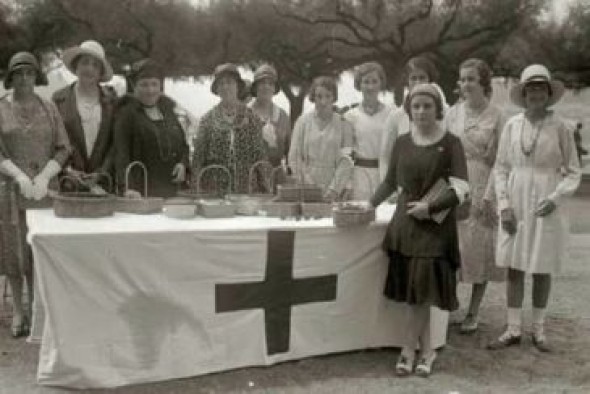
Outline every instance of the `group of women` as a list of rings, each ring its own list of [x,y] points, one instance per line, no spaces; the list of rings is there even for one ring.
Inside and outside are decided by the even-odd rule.
[[[458,78],[460,100],[450,109],[436,81],[437,73],[433,63],[423,56],[411,59],[405,68],[408,92],[402,108],[390,108],[378,99],[386,87],[386,74],[380,65],[371,61],[355,68],[354,87],[362,93],[362,103],[342,115],[334,110],[338,95],[337,81],[329,76],[314,78],[308,95],[315,108],[297,119],[292,130],[288,115],[272,102],[279,89],[279,77],[273,67],[265,64],[256,70],[251,84],[246,83],[233,63],[216,67],[211,90],[221,101],[197,122],[188,112],[163,93],[163,67],[148,58],[131,66],[131,94],[118,99],[99,85],[111,78],[113,71],[99,42],[87,41],[63,52],[64,65],[77,76],[77,81],[55,93],[51,103],[34,93],[34,86],[43,83],[44,76],[33,54],[21,52],[11,58],[4,83],[9,92],[0,99],[0,171],[7,179],[2,190],[0,274],[7,274],[13,295],[12,335],[27,335],[29,320],[22,301],[23,275],[31,293],[31,253],[26,246],[24,212],[28,207],[47,206],[49,189],[57,189],[58,175],[67,175],[63,186],[109,193],[115,185],[119,193],[132,198],[141,197],[144,190],[152,196],[170,197],[187,185],[238,193],[267,190],[267,182],[251,179],[251,168],[261,162],[269,162],[272,167],[287,168],[297,182],[319,185],[327,202],[346,199],[365,200],[375,207],[393,195],[398,205],[382,245],[390,260],[384,295],[407,305],[406,340],[394,370],[399,374],[429,375],[437,354],[428,341],[430,306],[452,311],[458,308],[456,289],[458,280],[472,284],[471,300],[460,331],[467,334],[478,329],[479,308],[488,281],[507,280],[507,330],[488,346],[496,350],[521,341],[521,314],[525,273],[533,274],[533,343],[540,351],[550,350],[542,327],[553,275],[559,270],[565,231],[560,197],[573,193],[580,182],[580,169],[573,136],[563,119],[549,109],[563,95],[564,87],[541,65],[528,66],[511,92],[511,101],[524,111],[506,121],[501,111],[490,102],[492,73],[487,63],[473,58],[461,63]],[[212,173],[200,179],[205,169],[213,165],[227,169],[226,174]],[[148,174],[128,170],[129,164],[140,161]],[[195,134],[192,155],[186,136]],[[246,95],[255,98],[249,105],[244,102]],[[416,363],[415,349],[421,349]]]

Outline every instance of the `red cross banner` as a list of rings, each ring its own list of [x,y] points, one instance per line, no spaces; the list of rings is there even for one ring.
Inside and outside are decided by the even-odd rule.
[[[45,314],[44,325],[38,314],[35,324],[37,333],[42,331],[38,378],[40,384],[80,388],[111,387],[192,376],[242,367],[269,365],[282,361],[351,350],[400,345],[405,307],[385,299],[382,292],[387,270],[387,259],[380,247],[386,223],[378,223],[362,229],[342,230],[322,222],[292,223],[281,221],[249,222],[250,218],[209,221],[177,221],[161,217],[136,217],[125,215],[91,221],[55,218],[50,211],[29,211],[30,241],[34,251],[39,307]],[[431,341],[436,347],[445,344],[447,314],[435,309],[432,314]]]

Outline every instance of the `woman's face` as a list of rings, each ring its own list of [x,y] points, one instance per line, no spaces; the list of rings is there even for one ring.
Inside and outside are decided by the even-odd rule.
[[[271,78],[265,78],[261,80],[256,82],[256,90],[257,98],[263,100],[271,100],[274,95],[275,91],[275,81]]]
[[[410,107],[413,123],[421,130],[429,130],[436,122],[436,104],[434,98],[428,95],[422,94],[417,94],[411,99]]]
[[[321,111],[331,111],[335,100],[334,96],[330,90],[322,86],[316,86],[314,93],[314,101],[316,110]]]
[[[136,83],[134,92],[135,96],[143,105],[148,106],[152,106],[156,105],[161,95],[162,84],[160,78],[145,78],[139,79]]]
[[[98,84],[103,72],[102,64],[99,60],[94,57],[90,55],[81,55],[76,63],[76,67],[75,71],[78,78],[82,83],[89,84]]]
[[[471,67],[460,69],[460,74],[459,78],[458,83],[461,93],[466,100],[480,98],[484,96],[484,91],[483,87],[480,82],[480,78],[479,74],[475,68]]]
[[[412,90],[413,87],[419,84],[425,83],[429,83],[429,77],[427,73],[423,70],[419,69],[414,69],[409,73],[408,78],[408,82],[409,90]]]
[[[233,76],[229,75],[223,75],[219,77],[217,84],[217,92],[222,101],[236,101],[238,96],[238,84],[236,80]]]
[[[33,66],[26,65],[15,70],[12,75],[12,86],[16,92],[23,93],[28,93],[33,92],[37,76],[37,72]]]
[[[524,93],[525,102],[527,109],[532,109],[532,110],[545,108],[549,99],[550,95],[549,90],[549,85],[544,82],[533,82],[525,85],[523,95]]]
[[[381,91],[382,87],[381,79],[377,71],[371,71],[361,77],[360,84],[360,89],[363,94],[376,95]]]

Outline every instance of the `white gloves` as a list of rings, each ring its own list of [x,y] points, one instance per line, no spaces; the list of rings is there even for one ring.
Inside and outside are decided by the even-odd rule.
[[[28,199],[32,198],[34,193],[34,187],[33,183],[29,177],[8,158],[0,163],[0,172],[13,178],[13,179],[19,186],[20,191],[23,196]]]
[[[58,174],[62,167],[54,160],[49,160],[45,167],[33,180],[33,195],[32,197],[36,200],[40,200],[47,195],[49,181]]]

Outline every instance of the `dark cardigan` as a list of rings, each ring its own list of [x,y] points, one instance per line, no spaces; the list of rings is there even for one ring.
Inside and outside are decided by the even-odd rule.
[[[56,91],[53,95],[52,99],[56,105],[60,113],[72,147],[72,153],[66,165],[72,167],[73,169],[87,173],[104,172],[113,175],[114,156],[113,143],[113,121],[117,98],[110,92],[104,88],[100,88],[101,120],[98,133],[94,147],[90,156],[87,153],[84,132],[82,125],[81,119],[78,112],[74,87],[75,83]]]
[[[134,161],[140,161],[147,167],[148,175],[148,195],[156,197],[171,197],[176,195],[178,186],[172,183],[172,174],[174,167],[179,163],[183,163],[188,172],[189,166],[189,150],[184,131],[174,111],[176,104],[173,100],[162,95],[157,104],[164,117],[162,122],[155,122],[148,118],[141,103],[132,96],[126,96],[120,100],[117,112],[114,129],[116,167],[117,181],[120,193],[124,193],[125,173],[128,165]],[[134,169],[130,177],[129,188],[143,193],[143,179],[138,169]]]

